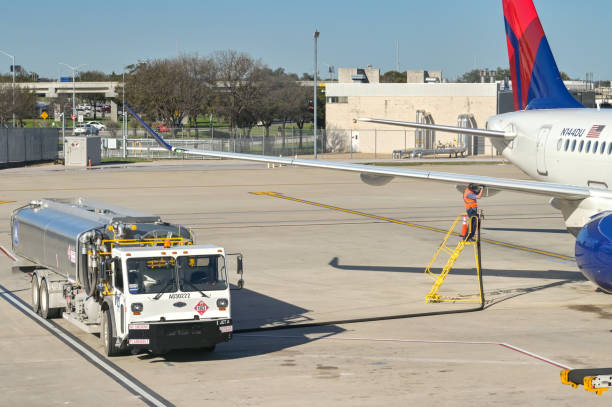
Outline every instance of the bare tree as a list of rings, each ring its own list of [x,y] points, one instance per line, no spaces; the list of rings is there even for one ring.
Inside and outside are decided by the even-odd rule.
[[[198,115],[202,114],[210,107],[212,98],[212,86],[215,76],[214,66],[210,58],[203,58],[196,55],[184,55],[177,58],[149,61],[128,67],[131,71],[126,77],[126,99],[149,120],[167,122],[174,129],[180,126],[183,120],[188,117],[195,122]]]
[[[183,95],[184,110],[191,123],[197,128],[197,117],[210,111],[213,99],[213,87],[215,79],[215,71],[213,62],[211,58],[202,58],[195,55],[192,56],[184,55],[178,59],[178,66],[181,78],[179,91]]]
[[[254,114],[258,121],[264,126],[265,132],[264,136],[269,138],[269,129],[275,119],[279,119],[278,113],[280,106],[280,92],[283,86],[283,78],[284,72],[282,68],[274,71],[264,65],[256,71],[254,76],[257,86],[258,92],[256,96],[257,98],[254,108]]]
[[[232,129],[244,122],[252,123],[254,115],[250,112],[246,112],[253,104],[259,92],[256,82],[256,76],[255,74],[262,64],[249,56],[249,55],[232,50],[226,51],[217,51],[213,56],[216,71],[217,85],[219,88],[219,97],[218,112],[228,120]]]

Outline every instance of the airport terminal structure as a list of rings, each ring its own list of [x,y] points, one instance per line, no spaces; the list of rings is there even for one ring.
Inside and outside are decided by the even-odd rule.
[[[512,110],[510,93],[503,90],[499,83],[450,83],[442,81],[442,71],[407,71],[407,83],[379,83],[379,69],[339,68],[339,82],[325,84],[327,146],[329,150],[349,150],[353,152],[390,154],[396,151],[430,151],[439,148],[461,151],[466,155],[498,155],[496,150],[486,138],[400,128],[393,126],[372,123],[354,122],[356,117],[374,117],[382,119],[484,128],[487,118],[496,114]],[[345,145],[350,136],[351,146]]]

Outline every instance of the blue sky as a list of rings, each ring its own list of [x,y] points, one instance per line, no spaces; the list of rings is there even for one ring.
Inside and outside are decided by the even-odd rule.
[[[57,63],[62,62],[72,65],[87,64],[83,69],[121,72],[126,65],[142,60],[171,57],[183,52],[205,55],[217,50],[232,49],[246,52],[273,68],[284,67],[289,73],[313,72],[313,31],[319,28],[319,73],[327,78],[327,64],[337,67],[364,67],[370,64],[385,72],[396,67],[396,40],[400,41],[400,69],[442,69],[445,77],[453,78],[476,67],[494,68],[508,65],[502,14],[501,0],[373,1],[238,1],[183,0],[179,1],[93,1],[59,0],[54,2],[24,1],[4,1],[0,8],[0,49],[16,56],[16,64],[49,77],[67,76],[69,72]],[[603,0],[583,2],[559,0],[534,0],[560,70],[573,77],[584,78],[586,72],[594,72],[594,79],[612,79],[612,57],[607,47],[607,20],[612,10],[612,2]],[[0,73],[8,72],[10,59],[0,54]]]

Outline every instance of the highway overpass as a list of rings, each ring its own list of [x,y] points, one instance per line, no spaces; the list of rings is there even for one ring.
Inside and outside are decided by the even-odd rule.
[[[24,88],[33,89],[38,96],[51,98],[56,97],[60,94],[72,94],[73,90],[73,82],[21,82],[16,84],[16,86]],[[122,82],[116,82],[106,81],[104,82],[74,82],[74,89],[76,94],[87,94],[96,93],[104,95],[105,98],[117,97],[116,88]],[[4,86],[12,86],[12,83],[5,83]]]

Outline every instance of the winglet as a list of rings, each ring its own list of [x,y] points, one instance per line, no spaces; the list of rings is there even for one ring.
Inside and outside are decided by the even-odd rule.
[[[135,117],[161,146],[171,151],[175,151],[174,147],[169,144],[158,134],[126,103],[123,103],[124,107],[129,111],[131,115]]]

